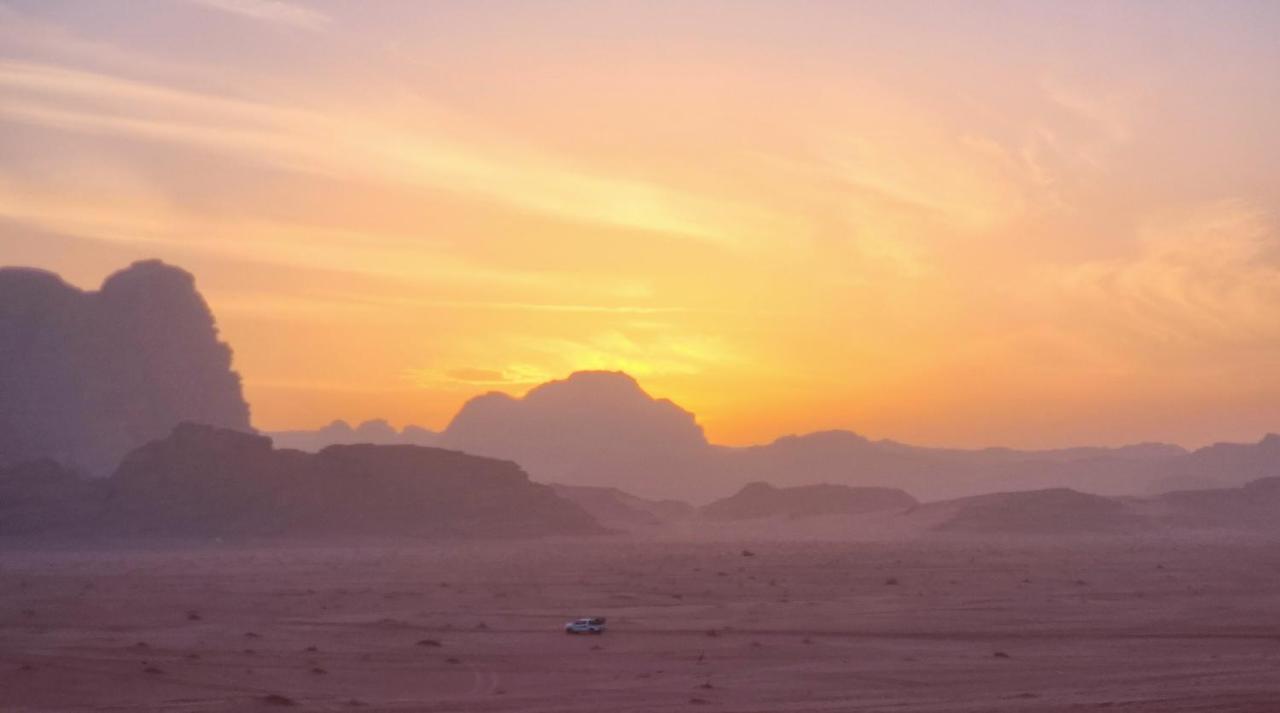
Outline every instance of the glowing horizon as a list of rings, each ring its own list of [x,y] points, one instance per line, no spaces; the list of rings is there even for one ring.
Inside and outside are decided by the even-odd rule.
[[[1280,81],[1280,6],[1267,2],[1003,4],[698,2],[678,7],[610,2],[451,4],[188,0],[130,5],[0,1],[0,264],[49,268],[86,290],[133,260],[157,257],[193,272],[230,345],[259,429],[284,430],[379,418],[441,429],[466,399],[492,389],[516,393],[582,369],[620,370],[696,414],[713,443],[761,443],[785,434],[836,428],[926,445],[1039,447],[1162,441],[1191,446],[1280,432],[1280,166]]]

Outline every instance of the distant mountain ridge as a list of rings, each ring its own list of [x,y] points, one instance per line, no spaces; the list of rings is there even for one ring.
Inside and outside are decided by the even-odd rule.
[[[1280,435],[1272,433],[1266,435],[1257,444],[1219,443],[1199,449],[1172,463],[1156,485],[1156,489],[1163,491],[1183,489],[1206,489],[1229,485],[1239,486],[1259,479],[1280,476]]]
[[[354,428],[346,421],[336,420],[324,427],[313,431],[303,430],[272,432],[268,434],[277,447],[294,449],[310,452],[317,452],[331,445],[352,445],[357,444],[434,446],[438,442],[439,433],[413,425],[409,425],[398,431],[385,420],[375,419],[363,422]]]
[[[818,481],[850,485],[899,487],[922,499],[932,500],[999,491],[1070,487],[1103,494],[1136,494],[1150,491],[1166,465],[1188,454],[1180,447],[1161,444],[1145,444],[1115,448],[1088,447],[1033,451],[999,448],[971,450],[912,446],[892,441],[873,441],[846,431],[828,431],[798,436],[785,436],[765,445],[721,449],[720,472],[743,482],[765,481],[781,485]]]
[[[1280,477],[1259,479],[1234,488],[1172,492],[1149,497],[1108,497],[1059,488],[989,493],[920,504],[901,490],[819,484],[781,488],[758,482],[699,510],[677,501],[652,501],[610,488],[535,484],[513,463],[426,447],[373,445],[332,446],[316,454],[276,448],[264,436],[184,423],[169,435],[131,452],[110,478],[85,479],[50,459],[0,468],[0,536],[337,538],[360,537],[489,538],[660,532],[697,536],[731,524],[741,536],[790,538],[817,526],[823,537],[891,539],[944,535],[1041,537],[1195,533],[1274,537],[1280,530]]]
[[[536,480],[571,485],[621,489],[650,500],[670,498],[706,502],[753,482],[767,482],[782,488],[822,482],[846,486],[898,488],[927,501],[996,492],[1066,488],[1103,495],[1140,495],[1175,489],[1231,486],[1280,473],[1280,437],[1270,436],[1257,444],[1220,444],[1190,452],[1173,444],[1147,443],[1116,447],[1082,447],[1041,450],[928,448],[887,440],[873,441],[850,431],[833,430],[781,437],[768,444],[740,447],[709,444],[692,413],[667,400],[650,397],[631,376],[618,372],[576,372],[567,378],[542,384],[521,398],[499,393],[484,394],[468,401],[445,430],[428,438],[433,445],[519,461]]]
[[[631,376],[618,372],[579,372],[533,389],[523,398],[491,393],[471,399],[439,437],[439,445],[515,460],[525,466],[535,479],[566,484],[621,488],[647,498],[676,498],[704,502],[754,481],[790,486],[822,482],[852,486],[901,488],[917,498],[934,500],[997,491],[1067,487],[1108,495],[1156,492],[1190,455],[1178,446],[1150,443],[1111,448],[1089,447],[1028,451],[1004,448],[974,450],[918,447],[891,441],[874,441],[844,430],[783,437],[763,446],[729,447],[710,444],[692,414],[669,401],[650,397]],[[1251,478],[1266,474],[1267,459],[1249,470]],[[1235,481],[1214,477],[1209,484],[1230,484]]]
[[[915,526],[948,533],[1016,535],[1103,535],[1207,531],[1264,534],[1270,538],[1280,531],[1280,476],[1253,480],[1237,487],[1171,492],[1142,497],[1105,497],[1062,488],[1017,492],[992,493],[925,504],[907,513],[907,519],[916,521]]]

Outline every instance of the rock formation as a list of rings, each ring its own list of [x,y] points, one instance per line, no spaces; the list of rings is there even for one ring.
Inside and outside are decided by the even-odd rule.
[[[747,485],[734,495],[703,507],[701,511],[706,518],[717,520],[740,520],[779,516],[794,518],[824,515],[850,515],[889,510],[904,510],[917,505],[917,500],[900,489],[871,487],[852,487],[840,485],[823,484],[778,488],[764,482],[754,482]]]
[[[348,536],[497,537],[600,533],[603,529],[580,507],[557,496],[551,488],[531,482],[517,464],[438,449],[409,446],[331,446],[317,454],[273,449],[270,439],[253,434],[194,424],[179,424],[168,437],[148,443],[127,455],[112,477],[91,481],[77,478],[48,460],[0,476],[0,534],[74,534],[201,537],[256,536],[322,537]]]
[[[145,261],[110,276],[98,292],[84,292],[41,270],[0,268],[0,465],[46,458],[98,475],[108,473],[127,451],[168,433],[177,423],[188,420],[244,430],[250,429],[248,407],[243,397],[238,375],[231,368],[231,350],[218,337],[214,319],[189,273],[156,261]]]
[[[520,463],[538,480],[569,484],[621,487],[642,496],[687,493],[688,474],[711,453],[702,431],[691,414],[667,400],[650,398],[630,376],[619,372],[577,372],[566,379],[537,386],[520,399],[494,392],[469,400],[441,434],[439,445],[479,454],[511,459]]]

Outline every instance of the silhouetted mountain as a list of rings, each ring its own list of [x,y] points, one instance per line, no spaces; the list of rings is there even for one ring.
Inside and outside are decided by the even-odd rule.
[[[676,500],[649,500],[635,496],[615,488],[553,484],[551,486],[558,495],[577,504],[605,527],[622,530],[630,530],[655,527],[692,518],[696,513],[696,509],[687,503]]]
[[[848,431],[828,431],[799,436],[786,436],[767,445],[723,450],[722,467],[736,478],[749,481],[768,481],[779,485],[819,481],[868,486],[891,485],[933,499],[1004,490],[1026,490],[1069,485],[1077,489],[1107,494],[1143,493],[1160,474],[1160,466],[1185,454],[1181,448],[1159,444],[1147,444],[1117,448],[1078,448],[1036,451],[995,448],[972,450],[915,447],[891,441],[872,441]]]
[[[1280,477],[1270,477],[1256,480],[1237,488],[1195,490],[1170,492],[1144,502],[1144,512],[1163,525],[1184,528],[1243,529],[1280,531]]]
[[[1225,486],[1238,486],[1259,479],[1280,476],[1280,435],[1270,433],[1256,444],[1220,443],[1199,449],[1173,462],[1163,472],[1163,477],[1156,482],[1153,489],[1163,491],[1192,489],[1221,488]]]
[[[396,431],[387,421],[379,419],[364,422],[353,429],[346,421],[337,420],[322,428],[312,431],[303,430],[272,432],[267,433],[277,447],[317,452],[331,445],[367,444],[384,445],[408,445],[435,446],[440,434],[414,425],[407,426],[401,431]]]
[[[438,449],[409,446],[331,446],[317,454],[273,449],[270,438],[202,425],[181,424],[165,439],[154,441],[130,453],[110,478],[94,482],[67,480],[66,474],[41,466],[42,473],[23,471],[0,485],[0,511],[21,516],[0,520],[0,533],[70,532],[122,535],[221,536],[250,535],[324,536],[363,535],[452,537],[491,537],[597,533],[603,530],[586,512],[544,486],[532,483],[516,464]],[[32,515],[45,518],[44,528]]]
[[[693,507],[681,502],[645,500],[611,488],[535,485],[515,463],[420,446],[336,445],[314,454],[274,447],[266,436],[183,423],[169,436],[132,451],[109,479],[86,479],[49,459],[0,468],[0,535],[179,536],[351,536],[496,537],[599,533],[602,523],[613,529],[640,530],[675,524],[698,524]],[[1108,535],[1160,529],[1177,531],[1224,530],[1260,533],[1280,532],[1280,478],[1266,478],[1238,488],[1175,492],[1146,498],[1097,496],[1061,488],[987,494],[921,504],[901,490],[822,485],[781,488],[758,482],[700,510],[707,520],[726,521],[868,514],[898,532],[934,531],[994,535]]]
[[[648,497],[674,497],[702,500],[757,480],[783,486],[820,482],[871,487],[897,487],[934,499],[1001,490],[1023,490],[1065,485],[1108,494],[1143,493],[1161,474],[1160,465],[1186,453],[1175,445],[1147,444],[1117,448],[1078,448],[1031,452],[997,448],[974,450],[920,448],[889,441],[872,441],[848,431],[830,431],[780,438],[766,446],[728,447],[709,445],[692,415],[668,401],[652,399],[632,378],[622,373],[584,372],[534,388],[523,399],[493,392],[469,401],[440,436],[438,444],[470,452],[520,461],[536,480],[619,488]]]
[[[516,460],[539,480],[572,484],[622,487],[643,496],[683,494],[698,489],[706,493],[707,487],[688,478],[711,453],[702,431],[691,414],[667,400],[654,400],[628,375],[616,372],[577,372],[566,379],[540,385],[519,399],[495,392],[469,400],[440,435],[439,445],[479,454]]]
[[[900,489],[822,484],[778,488],[762,481],[746,485],[734,495],[701,508],[702,515],[715,520],[739,520],[783,516],[792,518],[841,514],[851,515],[879,511],[908,509],[918,504],[915,498]]]
[[[213,317],[189,273],[156,261],[145,261],[108,277],[98,292],[82,292],[49,272],[17,268],[0,268],[0,464],[48,458],[98,474],[108,473],[129,450],[168,433],[177,423],[187,420],[249,430],[249,411],[242,394],[239,376],[231,370],[231,350],[219,340]]]
[[[469,401],[440,436],[436,444],[479,454],[517,460],[539,481],[617,488],[651,498],[673,497],[705,501],[751,482],[768,482],[780,487],[822,482],[854,486],[900,488],[930,501],[991,492],[1039,490],[1065,487],[1101,495],[1135,495],[1167,489],[1160,484],[1232,485],[1267,475],[1280,475],[1280,438],[1270,438],[1255,446],[1216,446],[1191,453],[1174,445],[1147,443],[1114,448],[1088,447],[1034,451],[1000,448],[974,450],[918,447],[887,440],[874,441],[847,431],[829,431],[780,438],[766,445],[743,447],[714,446],[707,442],[693,415],[668,401],[651,398],[632,378],[622,373],[582,372],[532,389],[523,399],[493,392]]]

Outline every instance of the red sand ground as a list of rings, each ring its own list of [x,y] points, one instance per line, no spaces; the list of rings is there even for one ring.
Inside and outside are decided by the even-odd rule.
[[[218,711],[263,710],[474,711],[1111,711],[1169,713],[1181,711],[1280,711],[1280,550],[1273,543],[1119,540],[1036,545],[937,541],[894,544],[679,542],[613,537],[578,541],[340,546],[211,545],[143,549],[117,545],[94,552],[6,544],[0,551],[0,711]],[[566,636],[563,621],[585,615],[607,615],[611,630],[603,636]],[[297,703],[292,709],[265,702],[274,693]]]

